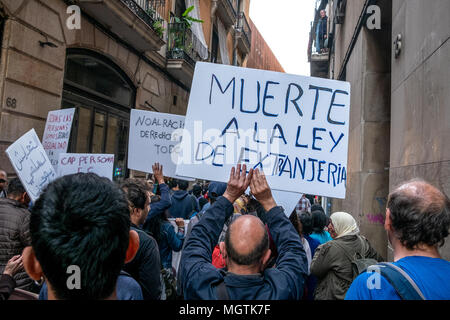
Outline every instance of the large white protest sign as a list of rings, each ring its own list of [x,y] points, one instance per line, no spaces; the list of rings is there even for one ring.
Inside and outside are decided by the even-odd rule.
[[[47,120],[43,137],[42,142],[44,148],[53,166],[56,168],[58,164],[58,160],[59,154],[67,152],[68,145],[71,131],[72,124],[74,116],[75,108],[69,109],[63,109],[51,111],[48,114]]]
[[[302,194],[300,193],[287,192],[287,191],[272,190],[272,194],[274,199],[278,206],[282,206],[284,210],[286,216],[289,217],[295,208],[297,204],[302,196]]]
[[[176,173],[179,175],[226,182],[228,178],[231,167],[237,163],[245,163],[248,167],[259,168],[264,171],[272,189],[313,194],[344,199],[347,174],[348,130],[350,103],[350,84],[346,82],[237,67],[206,63],[197,63],[192,86],[181,147],[179,162]]]
[[[45,186],[57,177],[54,169],[36,133],[34,129],[31,129],[8,148],[6,149],[6,153],[12,164],[18,176],[25,188],[31,200],[36,201]]]
[[[102,177],[105,177],[112,180],[113,176],[114,158],[114,154],[81,154],[61,153],[59,155],[58,176],[61,176],[78,173],[94,173]]]
[[[163,171],[165,176],[175,178],[179,178],[189,180],[193,180],[191,179],[177,176],[175,172],[176,170],[176,164],[177,154],[179,147],[178,145],[182,137],[182,130],[184,127],[185,116],[140,110],[132,110],[130,120],[129,148],[128,157],[128,168],[135,170],[152,173],[152,166],[156,161],[163,165]]]

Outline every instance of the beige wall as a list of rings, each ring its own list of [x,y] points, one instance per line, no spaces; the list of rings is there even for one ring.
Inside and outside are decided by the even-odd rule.
[[[48,111],[61,108],[61,103],[65,61],[67,48],[83,48],[92,50],[101,54],[115,62],[128,76],[137,88],[136,107],[146,109],[145,101],[156,107],[159,111],[185,115],[189,93],[177,85],[167,76],[143,61],[135,54],[83,18],[80,30],[68,30],[65,24],[67,18],[66,5],[62,0],[50,0],[43,2],[35,0],[1,0],[9,17],[5,25],[2,48],[0,78],[0,166],[9,172],[14,173],[4,151],[10,144],[31,128],[35,128],[38,136],[42,137]],[[45,41],[46,37],[59,48],[41,47],[37,41]],[[15,108],[8,107],[5,101],[9,98],[17,100]],[[175,94],[178,101],[176,106],[172,105]]]
[[[399,34],[403,36],[402,51],[398,59],[392,56],[392,77],[391,88],[392,100],[391,111],[392,115],[390,165],[390,190],[401,182],[414,178],[422,178],[434,184],[450,196],[450,150],[447,145],[450,138],[450,70],[449,66],[450,58],[450,21],[447,16],[450,11],[450,2],[445,0],[424,1],[414,0],[393,0],[393,25],[392,36],[393,40]],[[450,238],[441,252],[445,259],[450,260]]]
[[[385,217],[385,203],[389,188],[389,170],[390,120],[390,57],[385,52],[389,52],[390,30],[390,22],[388,18],[382,25],[382,30],[369,30],[364,27],[361,31],[347,65],[345,80],[351,83],[351,99],[349,133],[349,137],[347,194],[345,200],[332,200],[332,212],[343,210],[353,215],[359,224],[361,233],[367,237],[382,256],[387,257],[387,239],[382,221]],[[334,58],[334,78],[338,77],[346,53],[355,29],[365,1],[356,1],[350,7],[348,3],[344,24],[336,26],[336,54]],[[382,11],[390,16],[390,7],[385,7]]]
[[[450,152],[446,142],[450,139],[450,90],[449,86],[450,72],[448,65],[450,61],[450,21],[447,16],[450,11],[450,2],[445,0],[430,1],[414,0],[393,0],[390,4],[382,1],[382,31],[373,31],[363,28],[359,36],[348,64],[346,80],[351,83],[352,89],[350,123],[347,193],[346,200],[334,200],[332,210],[347,210],[353,214],[361,225],[361,229],[375,245],[376,249],[392,260],[392,251],[387,249],[387,241],[382,224],[387,193],[403,182],[415,178],[422,178],[436,185],[450,196]],[[348,2],[344,25],[337,26],[335,55],[330,70],[330,75],[337,77],[363,5],[364,0],[355,0],[350,7]],[[396,58],[391,47],[398,33],[402,35],[402,53]],[[450,245],[447,238],[447,244],[440,250],[444,258],[450,260]]]

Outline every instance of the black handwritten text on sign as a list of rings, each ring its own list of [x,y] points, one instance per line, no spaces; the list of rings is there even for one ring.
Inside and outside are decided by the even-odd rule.
[[[177,174],[197,177],[205,179],[227,181],[231,166],[239,162],[246,163],[248,167],[259,168],[265,171],[272,189],[309,193],[340,198],[345,197],[345,188],[347,177],[347,169],[348,129],[350,105],[350,85],[346,82],[299,76],[266,71],[205,63],[197,63],[186,118],[186,130],[189,134],[191,142],[183,136],[183,154],[182,163],[177,166]],[[200,126],[203,133],[200,138],[198,132]]]

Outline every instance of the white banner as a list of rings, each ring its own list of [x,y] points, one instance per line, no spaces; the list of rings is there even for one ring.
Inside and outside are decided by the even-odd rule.
[[[180,162],[177,167],[176,175],[195,177],[201,179],[227,182],[231,167],[239,163],[245,163],[248,167],[259,168],[264,171],[272,189],[340,198],[345,198],[345,190],[347,175],[348,132],[350,103],[350,84],[346,82],[215,64],[197,62],[189,102],[180,153]]]
[[[58,160],[59,154],[67,152],[68,145],[75,111],[75,107],[70,109],[63,109],[51,111],[48,114],[47,120],[43,137],[42,142],[44,148],[51,162],[55,169],[57,168],[58,164]]]
[[[59,155],[58,176],[60,177],[66,175],[80,173],[94,173],[102,177],[105,177],[111,180],[113,179],[114,155],[112,154],[79,154],[61,153]]]
[[[18,176],[25,188],[31,200],[35,202],[38,198],[43,188],[57,177],[54,169],[34,129],[33,128],[6,149],[6,153],[12,164]]]

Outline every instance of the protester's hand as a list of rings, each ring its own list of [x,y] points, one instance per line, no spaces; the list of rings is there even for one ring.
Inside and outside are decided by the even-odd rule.
[[[153,174],[155,178],[155,179],[158,183],[159,184],[163,184],[165,183],[163,173],[163,166],[158,163],[154,163],[156,164],[152,165]]]
[[[241,171],[241,164],[238,164],[236,168],[234,166],[231,170],[230,176],[225,193],[223,195],[226,199],[233,203],[244,193],[250,184],[253,174],[253,169],[251,169],[247,175],[247,168],[245,164],[243,165]]]
[[[176,225],[180,228],[181,226],[181,228],[185,226],[184,219],[182,218],[176,218],[175,221]]]
[[[10,259],[5,267],[3,274],[4,274],[8,275],[12,277],[17,273],[22,270],[23,270],[23,263],[22,256],[20,255],[16,255]]]
[[[272,195],[271,190],[267,182],[265,175],[258,170],[260,169],[256,169],[253,174],[253,177],[250,184],[251,193],[256,199],[262,205],[266,212],[273,208],[277,205]]]

